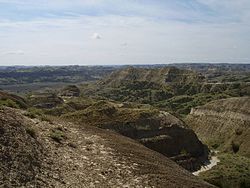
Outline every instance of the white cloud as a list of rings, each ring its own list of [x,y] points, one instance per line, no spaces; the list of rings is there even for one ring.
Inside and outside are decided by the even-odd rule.
[[[102,38],[100,34],[98,33],[93,33],[91,37],[93,39],[101,39]]]
[[[24,51],[20,50],[16,50],[12,51],[8,51],[0,52],[1,57],[2,56],[11,55],[23,55],[26,53]]]
[[[128,46],[128,43],[125,42],[120,44],[122,45],[120,46],[124,47]]]

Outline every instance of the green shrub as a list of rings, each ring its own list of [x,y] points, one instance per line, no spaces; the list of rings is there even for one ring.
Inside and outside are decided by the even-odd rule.
[[[65,133],[60,129],[62,128],[55,128],[57,129],[53,129],[50,134],[49,137],[50,135],[50,139],[51,138],[55,141],[59,143],[61,143],[66,137]]]
[[[7,106],[13,108],[20,108],[20,107],[17,103],[10,99],[1,99],[0,102],[0,106]]]

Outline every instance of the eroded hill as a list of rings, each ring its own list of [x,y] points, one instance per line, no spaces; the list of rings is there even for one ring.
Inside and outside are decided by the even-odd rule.
[[[245,156],[250,157],[250,141],[250,97],[242,97],[238,98],[232,98],[214,101],[209,103],[206,105],[192,109],[191,113],[186,119],[186,121],[191,128],[195,131],[202,140],[216,147],[220,147],[225,150],[235,152]]]
[[[220,160],[219,164],[210,170],[204,173],[200,173],[202,178],[211,183],[223,188],[236,188],[234,187],[246,188],[250,186],[250,120],[250,97],[239,97],[237,98],[232,98],[214,101],[203,106],[192,109],[191,113],[187,116],[186,121],[189,126],[193,128],[201,140],[206,143],[212,148],[219,151],[218,156]]]
[[[217,82],[206,77],[201,73],[189,70],[184,70],[173,67],[149,68],[143,68],[130,67],[115,71],[111,74],[96,83],[86,84],[82,86],[82,91],[84,95],[103,97],[123,102],[133,102],[146,104],[150,104],[158,108],[160,108],[173,113],[178,116],[184,116],[189,113],[192,107],[206,104],[206,103],[216,99],[227,98],[231,96],[241,96],[250,95],[250,84],[246,81],[224,81],[218,80]]]
[[[5,107],[2,107],[0,111],[0,144],[1,148],[0,157],[0,184],[4,187],[109,187],[191,187],[199,187],[203,188],[212,186],[200,180],[189,173],[164,156],[156,152],[150,150],[138,143],[130,139],[109,131],[101,130],[97,128],[69,123],[56,119],[48,121],[42,121],[38,119],[31,119],[23,115],[26,112]]]

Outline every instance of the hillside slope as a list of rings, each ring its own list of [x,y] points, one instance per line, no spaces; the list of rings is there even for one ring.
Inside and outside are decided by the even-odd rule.
[[[245,156],[250,157],[250,107],[250,97],[241,97],[237,98],[233,98],[218,100],[211,102],[206,105],[192,109],[191,113],[186,119],[187,124],[192,128],[203,141],[211,145],[219,147],[224,150],[229,151],[240,154]]]
[[[214,101],[203,106],[192,109],[191,113],[187,116],[186,121],[189,126],[193,128],[201,140],[208,144],[212,148],[220,152],[217,154],[220,161],[219,164],[210,170],[200,174],[203,179],[222,188],[246,188],[250,187],[250,97],[240,97],[236,98],[232,98]]]
[[[24,112],[5,107],[0,110],[0,144],[1,148],[0,157],[0,185],[4,187],[73,187],[166,187],[187,188],[192,187],[201,188],[212,187],[212,186],[198,179],[162,155],[148,149],[132,140],[114,133],[87,126],[81,126],[56,119],[49,122],[41,121],[37,119],[31,119],[22,115]]]

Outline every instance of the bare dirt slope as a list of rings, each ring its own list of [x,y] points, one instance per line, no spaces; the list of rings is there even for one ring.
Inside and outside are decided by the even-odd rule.
[[[101,130],[97,128],[85,126],[80,126],[55,119],[50,122],[41,121],[37,119],[31,119],[21,114],[26,113],[9,108],[1,108],[0,113],[0,187],[68,187],[174,187],[179,188],[191,187],[204,188],[212,186],[200,180],[159,153],[150,150],[138,143],[130,139],[109,131]]]

